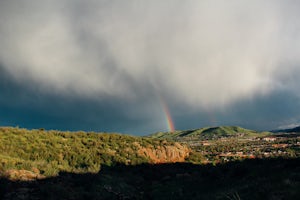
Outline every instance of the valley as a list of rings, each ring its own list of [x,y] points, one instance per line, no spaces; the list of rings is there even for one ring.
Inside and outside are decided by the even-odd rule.
[[[193,150],[188,160],[195,163],[213,163],[213,164],[246,159],[253,159],[257,158],[261,159],[266,158],[277,158],[275,157],[289,158],[300,157],[300,133],[298,132],[281,133],[261,132],[257,132],[239,127],[216,127],[212,128],[206,128],[187,131],[180,131],[173,133],[157,133],[149,136],[152,138],[158,138],[162,139],[164,138],[184,144],[188,145]]]

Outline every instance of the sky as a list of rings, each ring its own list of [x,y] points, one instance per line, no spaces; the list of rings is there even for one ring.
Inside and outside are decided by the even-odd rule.
[[[236,125],[255,130],[272,130],[280,128],[288,128],[300,125],[300,81],[297,77],[300,73],[300,1],[256,0],[247,1],[205,0],[201,1],[191,0],[155,0],[149,1],[133,0],[129,1],[117,0],[25,0],[0,1],[0,126],[17,126],[32,129],[39,128],[76,131],[116,132],[140,135],[171,130],[173,124],[176,130],[184,130],[209,126]]]

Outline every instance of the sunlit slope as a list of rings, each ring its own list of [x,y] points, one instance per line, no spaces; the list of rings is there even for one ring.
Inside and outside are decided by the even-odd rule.
[[[55,175],[61,171],[72,172],[96,172],[100,170],[102,165],[109,166],[119,164],[130,165],[134,165],[142,163],[156,163],[183,162],[189,153],[189,149],[178,143],[148,138],[136,137],[122,134],[102,133],[70,132],[33,130],[0,127],[0,174],[11,169],[22,169],[36,172],[48,176]]]
[[[195,138],[198,137],[204,139],[213,139],[223,137],[255,137],[264,136],[272,133],[267,132],[260,132],[243,128],[242,127],[234,126],[221,126],[217,127],[208,127],[197,129],[188,130],[171,132],[161,132],[155,133],[149,136],[149,138],[169,139],[184,138],[191,137]]]

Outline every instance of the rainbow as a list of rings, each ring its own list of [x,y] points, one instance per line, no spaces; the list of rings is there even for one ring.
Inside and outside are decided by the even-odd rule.
[[[161,97],[160,100],[163,110],[165,117],[169,132],[174,132],[175,130],[174,121],[173,123],[172,117],[169,111],[168,107],[164,101],[163,101]]]

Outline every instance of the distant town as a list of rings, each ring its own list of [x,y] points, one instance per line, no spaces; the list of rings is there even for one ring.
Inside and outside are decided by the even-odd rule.
[[[288,133],[276,134],[267,136],[259,137],[245,137],[245,133],[241,133],[234,136],[229,136],[211,139],[210,140],[202,139],[198,137],[178,138],[177,139],[178,142],[182,142],[187,144],[196,152],[200,153],[202,157],[201,163],[219,163],[237,160],[246,159],[264,158],[285,157],[300,157],[300,133]]]

